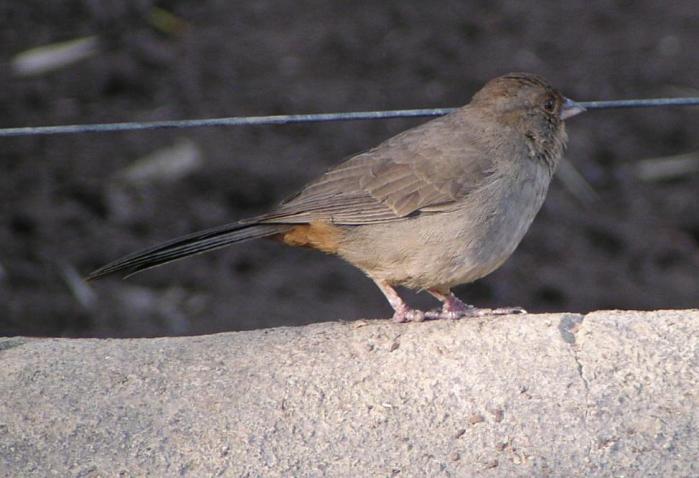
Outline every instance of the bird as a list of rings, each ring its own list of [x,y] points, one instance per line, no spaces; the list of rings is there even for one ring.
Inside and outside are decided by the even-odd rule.
[[[566,120],[586,110],[583,106],[567,98],[542,77],[532,73],[509,73],[488,81],[467,104],[451,113],[406,130],[335,166],[267,213],[186,235],[117,259],[87,275],[87,281],[118,273],[131,275],[169,262],[252,239],[271,238],[290,246],[312,248],[341,258],[365,273],[377,285],[392,307],[394,322],[414,322],[430,319],[457,319],[476,315],[524,312],[521,308],[481,309],[460,301],[450,289],[482,278],[499,268],[516,249],[543,204],[550,182],[567,146]],[[440,309],[424,311],[409,307],[396,291],[397,286],[429,293],[442,303]]]

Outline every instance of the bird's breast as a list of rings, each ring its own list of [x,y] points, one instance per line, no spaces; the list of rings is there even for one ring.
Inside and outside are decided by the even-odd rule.
[[[454,284],[472,281],[491,273],[498,268],[510,257],[525,235],[544,201],[551,177],[547,168],[537,164],[531,164],[509,174],[500,175],[491,183],[468,198],[468,204],[463,210],[458,212],[463,217],[454,219],[456,224],[462,224],[461,237],[457,251],[458,257],[453,257],[452,263],[457,264],[452,271],[452,280]]]

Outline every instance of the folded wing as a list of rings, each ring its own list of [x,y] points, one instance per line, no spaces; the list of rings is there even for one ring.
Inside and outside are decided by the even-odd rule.
[[[253,220],[268,223],[298,223],[325,221],[343,225],[358,225],[393,221],[427,210],[431,212],[446,209],[467,197],[470,192],[482,186],[495,169],[486,148],[478,143],[473,132],[460,116],[449,115],[404,132],[369,151],[352,158],[329,171],[270,213]]]

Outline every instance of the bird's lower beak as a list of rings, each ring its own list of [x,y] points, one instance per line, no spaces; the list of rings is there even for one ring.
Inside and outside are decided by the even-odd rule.
[[[577,115],[586,111],[586,108],[572,100],[566,97],[564,100],[563,106],[561,110],[560,115],[561,120],[565,120],[572,117]]]

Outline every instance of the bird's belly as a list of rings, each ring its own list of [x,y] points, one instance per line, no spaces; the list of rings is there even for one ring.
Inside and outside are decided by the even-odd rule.
[[[501,266],[514,251],[525,234],[543,202],[549,181],[532,181],[524,180],[518,188],[496,187],[480,191],[459,207],[449,211],[425,213],[413,218],[384,224],[361,226],[348,234],[348,240],[341,253],[344,258],[374,278],[386,280],[391,283],[417,289],[453,286],[474,281],[489,274]]]

